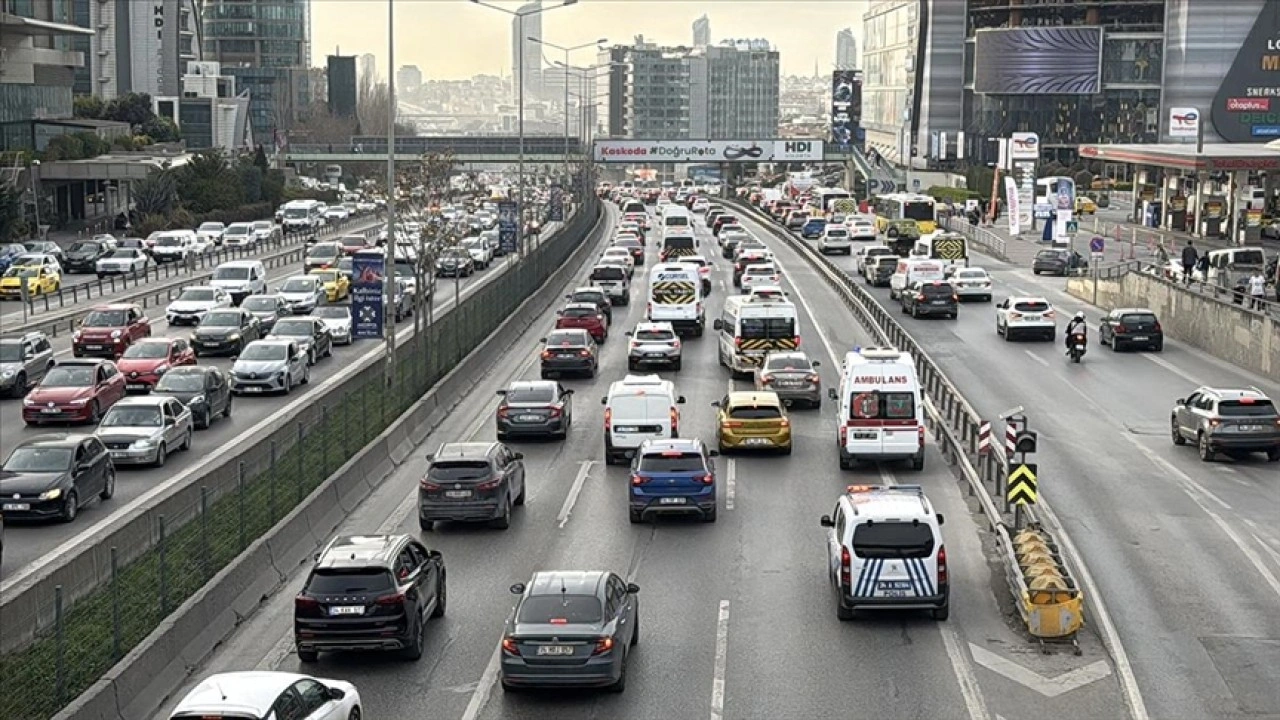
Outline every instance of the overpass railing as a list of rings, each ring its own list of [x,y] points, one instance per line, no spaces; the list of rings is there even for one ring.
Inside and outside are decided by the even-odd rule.
[[[395,138],[395,154],[426,154],[451,152],[456,155],[519,154],[522,146],[518,137],[473,136],[469,137],[415,137]],[[383,137],[354,136],[346,143],[305,144],[291,144],[288,149],[289,154],[323,154],[346,153],[386,154],[388,147],[387,139]],[[523,153],[530,155],[544,155],[565,154],[566,150],[570,155],[579,154],[583,146],[577,138],[570,138],[546,136],[526,136],[523,143]]]

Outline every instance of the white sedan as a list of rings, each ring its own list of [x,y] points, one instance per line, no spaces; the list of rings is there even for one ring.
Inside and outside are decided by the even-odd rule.
[[[359,693],[355,686],[345,681],[317,678],[293,673],[265,671],[241,671],[216,674],[207,678],[189,692],[177,705],[169,718],[235,718],[244,717],[267,718],[289,718],[295,720],[346,720],[364,717]],[[279,709],[286,709],[288,714],[278,715]]]
[[[327,208],[324,214],[325,219],[329,221],[336,221],[345,220],[350,217],[350,211],[345,207],[341,205],[337,205]]]
[[[109,275],[118,275],[140,273],[145,271],[152,261],[149,255],[139,248],[119,248],[96,262],[95,269],[97,275],[100,279]]]
[[[628,248],[622,247],[610,247],[604,251],[601,257],[601,263],[606,264],[611,264],[615,262],[620,262],[626,265],[629,274],[633,274],[635,265],[633,256]]]
[[[214,309],[231,307],[233,303],[230,295],[224,288],[208,286],[192,286],[184,289],[178,298],[166,306],[166,318],[169,325],[197,324],[207,312]]]
[[[1012,341],[1017,337],[1033,335],[1052,341],[1056,339],[1056,322],[1055,311],[1047,299],[1040,297],[1011,297],[996,306],[996,333],[1004,337],[1005,341]]]
[[[989,302],[992,298],[992,282],[991,278],[985,269],[978,267],[959,267],[949,274],[949,280],[961,300],[975,298]]]
[[[741,287],[745,294],[750,294],[753,286],[758,285],[779,286],[781,281],[779,270],[773,263],[748,264],[741,277]]]
[[[321,320],[329,331],[335,344],[347,345],[353,343],[353,321],[350,305],[333,304],[319,307],[311,314]]]
[[[877,238],[877,231],[874,223],[864,219],[855,219],[847,223],[850,230],[851,238],[856,241],[875,241]]]
[[[710,202],[704,199],[695,200],[690,209],[693,213],[704,214],[710,209]]]

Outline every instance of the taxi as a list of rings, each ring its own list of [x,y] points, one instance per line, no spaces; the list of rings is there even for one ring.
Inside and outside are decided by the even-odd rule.
[[[776,392],[746,391],[730,392],[722,399],[711,404],[718,409],[717,431],[719,452],[723,453],[733,450],[774,450],[789,455],[792,449],[792,437],[791,424],[786,414],[783,402]]]
[[[350,289],[350,281],[347,275],[338,268],[326,268],[313,269],[309,274],[319,278],[326,295],[326,300],[331,303],[340,301],[348,296]]]
[[[1077,196],[1075,200],[1075,213],[1078,215],[1083,214],[1092,215],[1096,213],[1098,208],[1094,200],[1086,196]]]
[[[0,298],[9,299],[22,299],[22,283],[26,281],[28,297],[34,297],[59,291],[60,285],[60,274],[53,267],[24,265],[10,267],[0,279]]]

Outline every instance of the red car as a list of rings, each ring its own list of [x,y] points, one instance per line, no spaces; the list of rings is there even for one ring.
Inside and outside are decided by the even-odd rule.
[[[23,400],[23,419],[26,424],[33,425],[57,422],[85,422],[96,424],[104,412],[125,396],[125,378],[112,361],[97,359],[62,361],[48,371],[40,383]]]
[[[118,370],[126,379],[126,390],[130,392],[149,392],[163,374],[170,368],[183,365],[196,365],[195,352],[187,340],[175,338],[149,338],[133,344],[126,350],[117,363]]]
[[[119,358],[135,341],[151,336],[152,332],[150,323],[141,306],[134,304],[111,304],[94,307],[82,321],[80,328],[72,336],[72,347],[75,358],[92,357]]]
[[[340,238],[339,242],[342,246],[343,253],[348,256],[352,256],[359,252],[370,248],[370,245],[365,237],[357,235],[347,235]]]
[[[714,220],[712,230],[714,235],[719,235],[720,231],[725,225],[732,224],[738,224],[738,219],[734,216],[727,214],[722,214]]]
[[[607,339],[608,333],[607,321],[604,314],[600,312],[599,307],[592,303],[570,303],[557,312],[558,317],[555,325],[555,329],[585,329],[597,343],[603,343]]]

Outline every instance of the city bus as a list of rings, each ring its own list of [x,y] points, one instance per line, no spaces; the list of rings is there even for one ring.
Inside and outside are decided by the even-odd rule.
[[[915,221],[922,235],[936,232],[937,226],[934,198],[926,195],[910,193],[894,193],[876,196],[872,202],[875,214],[878,231],[883,233],[890,222],[897,220],[911,220]]]
[[[837,210],[834,205],[838,200],[847,200],[852,201],[852,196],[849,191],[839,188],[827,188],[817,188],[812,191],[812,204],[823,212],[827,216],[837,212],[848,213],[847,209],[841,210]]]

